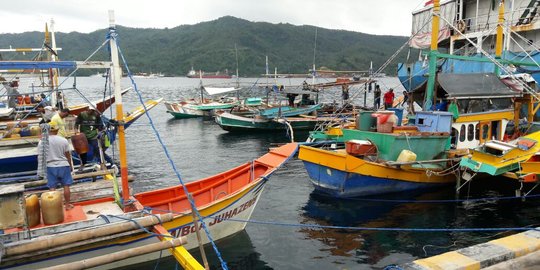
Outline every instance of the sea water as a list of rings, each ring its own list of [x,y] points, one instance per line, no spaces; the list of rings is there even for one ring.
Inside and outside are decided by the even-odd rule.
[[[301,160],[293,159],[271,177],[252,216],[253,220],[274,223],[270,224],[248,224],[245,231],[216,243],[229,269],[381,269],[390,264],[402,264],[413,260],[488,241],[507,235],[499,232],[422,232],[354,230],[358,227],[376,228],[456,228],[513,227],[529,226],[538,223],[540,214],[537,210],[540,200],[530,199],[524,202],[517,200],[489,200],[466,202],[438,203],[418,203],[412,201],[455,199],[454,186],[443,189],[370,197],[374,200],[356,199],[338,200],[315,194]],[[286,133],[266,134],[232,134],[223,130],[210,119],[188,119],[174,120],[171,115],[167,114],[163,105],[159,105],[149,112],[185,182],[192,181],[221,172],[263,155],[271,144],[289,142]],[[148,120],[144,116],[126,130],[129,172],[136,177],[132,185],[135,192],[170,186],[179,183],[151,129]],[[167,101],[175,101],[181,98],[195,98],[199,96],[198,79],[164,77],[159,79],[138,79],[137,84],[144,100],[163,97]],[[497,186],[473,180],[471,188],[467,186],[461,190],[460,198],[512,196],[516,187],[507,179]],[[77,78],[77,88],[93,101],[108,95],[109,91],[101,78]],[[175,261],[170,256],[159,260],[125,269],[153,269],[157,264],[159,269],[175,269]],[[330,89],[320,93],[321,100],[328,102],[341,100],[341,89]],[[384,91],[392,86],[397,94],[403,91],[396,78],[383,78],[379,81]],[[140,104],[133,90],[124,95],[124,108],[129,111]],[[212,269],[220,269],[220,264],[212,248],[207,245],[206,250]],[[363,105],[363,93],[358,93],[358,87],[352,87],[350,94],[356,104]],[[301,84],[303,79],[279,79],[278,83],[288,87]],[[65,93],[70,103],[75,104],[82,99],[74,92],[66,89]],[[234,84],[234,80],[204,80],[204,85],[230,82]],[[306,139],[307,133],[294,133],[297,140]],[[342,226],[342,229],[319,228],[314,226]],[[367,105],[372,104],[372,93],[368,93]],[[124,88],[131,85],[125,77],[122,82]],[[241,78],[242,82],[254,82],[258,80]],[[199,253],[196,249],[192,253],[200,261]],[[379,200],[403,200],[396,202],[387,202]],[[66,87],[73,85],[71,81],[67,80]],[[104,114],[114,116],[114,110]],[[259,83],[265,83],[267,79],[259,79]],[[261,97],[261,90],[253,94]],[[244,90],[243,94],[252,93]]]

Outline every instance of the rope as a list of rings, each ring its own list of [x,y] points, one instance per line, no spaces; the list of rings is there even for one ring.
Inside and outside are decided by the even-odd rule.
[[[231,218],[225,219],[221,218],[218,216],[211,215],[204,218],[218,219],[222,221],[229,221],[277,226],[318,229],[335,229],[342,230],[365,231],[384,231],[407,232],[479,232],[500,231],[498,232],[507,231],[525,231],[529,230],[540,231],[540,228],[520,227],[498,227],[476,228],[411,228],[389,227],[360,227],[348,226],[326,225],[311,224],[291,223],[283,222],[265,221],[249,219],[248,220]],[[144,208],[154,211],[158,211],[176,214],[182,214],[182,213],[171,211],[146,207]]]
[[[146,115],[157,139],[161,146],[168,160],[184,191],[186,195],[189,193],[180,174],[177,169],[175,164],[164,142],[163,141],[159,132],[155,126],[152,118],[149,113],[143,100],[140,92],[129,68],[126,60],[119,46],[118,47],[118,52],[123,62],[134,89],[137,94],[138,98],[144,109]],[[209,231],[207,226],[199,212],[196,207],[194,201],[190,199],[189,202],[197,217],[201,220],[201,224],[216,254],[220,262],[223,269],[227,270],[228,268],[219,251]],[[111,39],[118,39],[116,32],[114,32],[114,29],[111,29]]]

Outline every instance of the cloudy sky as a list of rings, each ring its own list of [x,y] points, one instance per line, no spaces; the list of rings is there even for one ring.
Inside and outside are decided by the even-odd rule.
[[[162,28],[213,20],[223,16],[229,15],[253,21],[261,21],[275,23],[290,23],[296,25],[313,25],[333,29],[341,29],[380,35],[401,35],[406,36],[410,35],[411,12],[425,4],[426,0],[267,0],[114,0],[18,0],[2,6],[0,17],[3,22],[0,26],[0,33],[18,33],[28,31],[43,31],[44,23],[54,18],[56,31],[61,32],[77,31],[86,33],[108,27],[107,13],[109,9],[115,9],[117,24],[131,27],[152,28]]]

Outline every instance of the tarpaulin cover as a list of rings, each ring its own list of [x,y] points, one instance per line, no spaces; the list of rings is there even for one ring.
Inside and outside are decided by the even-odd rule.
[[[492,98],[517,97],[522,95],[522,93],[511,89],[507,86],[494,74],[487,73],[467,74],[450,74],[440,73],[437,77],[441,88],[448,94],[448,98]]]
[[[47,69],[51,68],[66,69],[73,69],[77,66],[76,62],[72,61],[0,61],[0,69]]]
[[[225,93],[235,91],[240,90],[240,88],[230,87],[204,87],[204,88],[209,95],[213,95]]]

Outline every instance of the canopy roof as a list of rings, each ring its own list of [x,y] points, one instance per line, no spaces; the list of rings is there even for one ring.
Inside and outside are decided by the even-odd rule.
[[[448,98],[464,99],[487,98],[503,98],[518,97],[522,95],[521,92],[513,90],[503,83],[495,74],[487,73],[461,74],[439,73],[437,77],[440,86],[447,94]]]
[[[0,69],[45,69],[54,68],[63,69],[86,68],[110,68],[112,62],[102,61],[89,61],[85,62],[75,61],[0,61]]]
[[[230,92],[239,90],[242,88],[228,87],[204,87],[205,91],[210,95],[214,95],[219,94]]]

